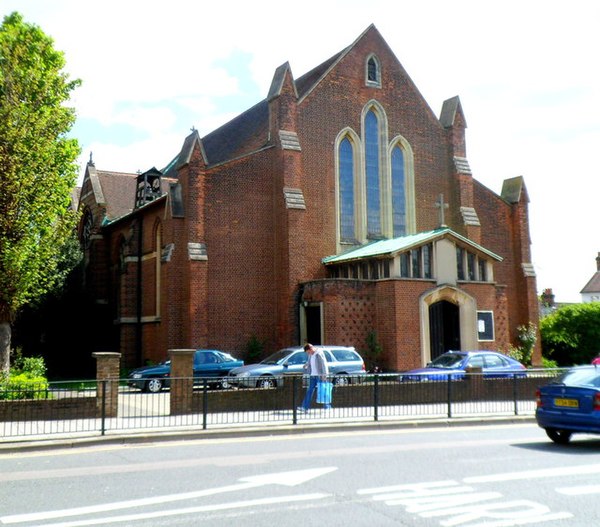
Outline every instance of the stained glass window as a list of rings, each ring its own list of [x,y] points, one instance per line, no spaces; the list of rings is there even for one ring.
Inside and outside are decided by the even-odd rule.
[[[369,111],[366,116],[365,121],[365,157],[367,205],[367,235],[371,237],[379,237],[381,234],[381,216],[380,193],[380,159],[379,126],[378,119],[373,111]]]
[[[340,233],[342,241],[353,241],[355,238],[354,195],[354,163],[353,148],[352,144],[348,138],[344,138],[340,144],[339,149],[339,203],[340,225]]]
[[[393,236],[398,237],[406,234],[406,209],[405,188],[404,155],[402,150],[398,145],[393,149],[391,159],[392,181],[392,192]]]

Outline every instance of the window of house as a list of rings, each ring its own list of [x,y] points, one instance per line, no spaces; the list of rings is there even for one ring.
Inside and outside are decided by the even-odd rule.
[[[460,247],[456,247],[456,252],[457,274],[457,280],[465,280],[465,250]]]
[[[412,278],[422,278],[421,267],[421,253],[419,249],[415,249],[410,251],[411,264],[412,270]]]
[[[354,162],[353,145],[347,137],[341,141],[339,148],[339,216],[341,236],[342,242],[351,242],[355,240],[355,222],[354,205],[355,201],[354,186]]]
[[[367,220],[367,237],[372,238],[376,238],[381,236],[381,216],[380,193],[380,152],[379,129],[379,121],[374,111],[370,110],[367,114],[365,120],[365,160]]]
[[[381,86],[381,70],[379,62],[377,58],[373,55],[368,57],[366,67],[366,84],[370,86]]]
[[[432,263],[432,247],[429,243],[421,248],[422,253],[423,267],[423,274],[424,278],[433,278]]]
[[[487,281],[487,268],[486,261],[482,259],[478,259],[478,279],[481,281]]]
[[[406,277],[406,278],[410,277],[410,257],[409,253],[403,253],[401,254],[400,255],[400,261],[401,277]]]
[[[336,142],[337,196],[338,236],[339,250],[344,250],[343,245],[357,245],[366,243],[370,240],[403,236],[415,229],[414,185],[414,162],[412,150],[409,143],[399,134],[388,142],[387,118],[384,110],[377,101],[372,100],[362,109],[362,133],[358,134],[349,127],[341,131]]]
[[[473,281],[477,280],[476,279],[476,258],[475,254],[468,252],[467,253],[467,266],[468,280]]]
[[[405,186],[404,163],[404,154],[400,146],[396,145],[392,150],[391,159],[392,195],[392,208],[393,236],[398,237],[406,234],[406,203]]]
[[[390,261],[391,260],[387,259],[382,262],[382,274],[384,278],[389,278],[390,276]]]

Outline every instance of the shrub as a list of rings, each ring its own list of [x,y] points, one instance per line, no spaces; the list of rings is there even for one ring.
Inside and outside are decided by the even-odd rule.
[[[46,376],[46,366],[43,357],[23,357],[19,348],[14,353],[13,363],[9,375],[0,377],[0,399],[25,399],[46,398],[49,385]]]
[[[252,335],[247,343],[246,348],[246,363],[250,364],[258,362],[262,356],[265,346],[264,342],[259,341],[256,335]]]
[[[49,385],[46,378],[42,376],[35,376],[28,373],[22,373],[15,375],[11,375],[0,384],[0,399],[14,400],[19,399],[32,399],[47,398],[47,392]]]

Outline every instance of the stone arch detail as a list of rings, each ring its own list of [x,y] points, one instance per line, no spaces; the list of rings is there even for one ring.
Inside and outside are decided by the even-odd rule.
[[[461,350],[473,350],[478,349],[477,330],[477,308],[475,299],[462,290],[449,286],[441,286],[422,295],[419,301],[421,342],[421,360],[423,365],[427,364],[431,359],[430,354],[430,333],[429,306],[437,302],[444,300],[456,305],[459,309]]]

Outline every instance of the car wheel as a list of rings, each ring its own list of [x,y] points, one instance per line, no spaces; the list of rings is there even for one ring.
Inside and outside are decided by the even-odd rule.
[[[232,387],[232,386],[228,381],[228,380],[224,378],[224,379],[221,380],[219,384],[220,388],[225,389],[233,388]]]
[[[569,431],[558,429],[549,428],[545,430],[549,438],[553,441],[558,444],[568,444],[572,435]]]
[[[277,384],[274,378],[270,376],[263,376],[258,379],[257,384],[257,388],[275,388]]]
[[[156,393],[161,391],[163,386],[163,382],[162,380],[157,378],[152,378],[154,379],[149,379],[146,383],[146,389],[145,391],[153,393]]]
[[[339,374],[335,376],[333,380],[333,384],[336,386],[346,386],[350,384],[351,383],[350,379],[347,375],[343,374]]]

